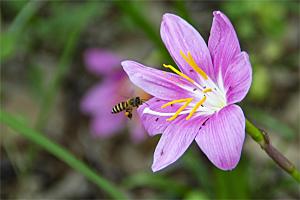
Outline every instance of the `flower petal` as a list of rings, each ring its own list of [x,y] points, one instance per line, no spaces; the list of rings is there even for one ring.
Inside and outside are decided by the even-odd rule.
[[[205,42],[198,31],[184,20],[176,15],[170,14],[164,14],[163,19],[161,25],[160,33],[163,41],[170,54],[182,72],[197,81],[200,77],[182,57],[180,54],[180,50],[187,55],[188,50],[190,52],[196,63],[200,68],[210,76],[210,78],[214,80],[214,73],[210,53]]]
[[[239,42],[235,31],[230,21],[221,11],[216,11],[212,13],[214,16],[208,43],[208,47],[213,60],[213,64],[215,71],[215,77],[219,77],[219,73],[221,72],[223,77],[227,68],[231,62],[235,57],[237,55],[241,52]]]
[[[243,52],[238,55],[228,67],[224,77],[224,84],[226,92],[227,100],[227,104],[232,104],[240,101],[245,97],[248,92],[251,85],[252,79],[252,70],[248,54],[245,52]]]
[[[182,98],[186,98],[192,95],[186,90],[188,89],[192,90],[193,86],[192,84],[181,77],[175,74],[166,72],[152,68],[143,66],[143,65],[133,61],[124,61],[121,63],[125,71],[128,75],[130,80],[136,85],[141,88],[146,92],[153,96],[166,100],[172,100]]]
[[[111,113],[110,115],[100,116],[96,116],[91,120],[90,127],[92,134],[97,137],[102,137],[104,138],[112,136],[118,133],[121,129],[125,127],[125,119],[124,115],[114,115],[114,117]]]
[[[82,112],[92,114],[99,114],[103,113],[103,108],[105,108],[109,107],[109,111],[112,109],[114,99],[117,103],[118,102],[120,98],[117,100],[115,100],[117,92],[119,87],[117,83],[110,80],[105,80],[105,81],[98,84],[91,88],[85,95],[81,101],[81,106],[80,104],[81,110]],[[106,97],[112,97],[109,99],[113,101],[105,101],[104,99],[108,98]],[[111,114],[110,112],[108,113]]]
[[[130,135],[133,142],[137,143],[141,142],[145,139],[147,135],[144,128],[142,124],[138,119],[139,118],[135,117],[134,116],[133,123],[128,124],[130,125],[129,129],[130,127]],[[135,116],[134,113],[133,115]]]
[[[85,51],[84,56],[85,65],[90,72],[95,74],[98,75],[108,75],[112,73],[117,69],[121,69],[120,66],[121,59],[115,54],[102,49],[92,48],[94,49],[89,49]]]
[[[180,116],[169,124],[163,133],[157,146],[154,153],[154,160],[152,166],[152,170],[155,172],[164,168],[176,161],[188,148],[195,138],[202,124],[207,118],[200,116],[196,118],[188,120],[185,120],[185,116]]]
[[[221,110],[217,113],[212,116],[207,120],[205,124],[196,137],[196,141],[201,149],[212,163],[219,168],[223,170],[230,170],[235,168],[240,159],[241,152],[245,136],[245,118],[243,112],[239,106],[233,104],[226,107]]]
[[[170,123],[165,121],[170,117],[164,117],[150,114],[144,113],[143,112],[145,108],[149,108],[152,110],[159,112],[175,112],[181,107],[175,104],[171,106],[165,108],[161,108],[161,106],[168,102],[154,97],[149,100],[137,109],[141,122],[142,122],[144,127],[150,136],[153,136],[158,134],[162,134]]]

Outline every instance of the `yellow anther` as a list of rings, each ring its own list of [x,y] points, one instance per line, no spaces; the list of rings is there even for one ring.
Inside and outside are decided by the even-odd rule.
[[[182,99],[174,100],[165,104],[161,106],[161,108],[165,108],[175,103],[180,103],[188,101],[190,98],[185,98],[187,99]]]
[[[206,73],[197,65],[190,52],[191,51],[188,51],[188,55],[186,56],[183,51],[180,50],[180,53],[184,60],[197,72],[206,80],[208,79],[208,77]]]
[[[186,120],[189,120],[201,105],[205,102],[206,98],[206,96],[204,96],[194,107],[187,117],[186,116]]]
[[[167,121],[171,121],[177,118],[177,117],[180,113],[181,112],[186,108],[193,99],[194,98],[189,98],[185,101],[187,102],[179,108],[173,116],[167,119]]]
[[[207,88],[202,91],[203,93],[212,92],[212,89],[211,88]]]
[[[180,76],[184,78],[192,83],[196,82],[189,77],[178,70],[171,65],[168,65],[164,64],[162,65],[166,68],[172,69],[171,70]]]

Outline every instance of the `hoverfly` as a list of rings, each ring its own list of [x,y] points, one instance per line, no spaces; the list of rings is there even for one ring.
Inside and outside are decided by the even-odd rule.
[[[145,103],[145,100],[143,100],[139,97],[134,97],[132,98],[131,98],[126,101],[116,104],[112,109],[111,113],[114,114],[119,113],[125,110],[125,114],[130,120],[132,117],[132,112],[134,107],[138,108],[138,107],[144,103]]]

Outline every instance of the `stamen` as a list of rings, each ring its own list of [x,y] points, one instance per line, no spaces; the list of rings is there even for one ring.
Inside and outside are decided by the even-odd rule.
[[[168,65],[164,64],[162,65],[166,68],[172,69],[171,70],[180,76],[184,78],[192,83],[194,83],[196,82],[189,77],[178,70],[171,65]]]
[[[188,55],[187,56],[182,52],[184,51],[180,50],[180,53],[184,60],[197,72],[206,80],[208,79],[208,77],[206,73],[197,65],[190,52],[191,51],[188,51]]]
[[[202,91],[203,93],[212,92],[212,89],[211,88],[207,88]]]
[[[194,98],[189,98],[184,105],[180,107],[172,117],[167,119],[167,121],[171,121],[177,118],[177,117],[181,112],[182,111],[186,108],[193,99]]]
[[[206,98],[206,96],[204,96],[194,107],[187,117],[186,116],[186,120],[189,120],[201,105],[205,102]]]
[[[175,103],[180,103],[188,101],[190,98],[185,98],[187,99],[182,99],[174,100],[165,104],[160,107],[162,108],[166,108],[166,107],[171,105]]]

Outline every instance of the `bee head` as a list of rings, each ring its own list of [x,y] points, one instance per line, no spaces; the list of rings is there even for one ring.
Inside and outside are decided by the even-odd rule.
[[[136,101],[138,102],[142,102],[141,101],[140,97],[136,97]]]

